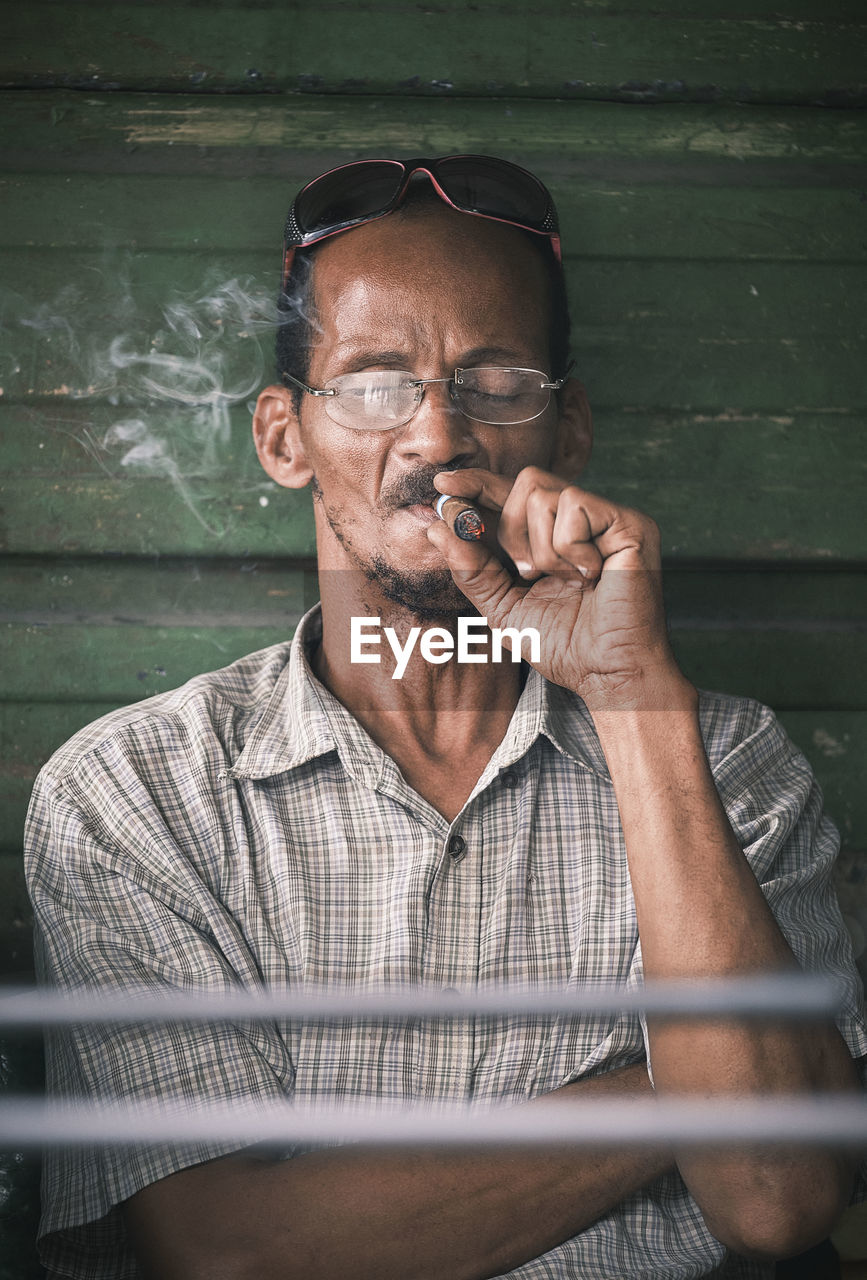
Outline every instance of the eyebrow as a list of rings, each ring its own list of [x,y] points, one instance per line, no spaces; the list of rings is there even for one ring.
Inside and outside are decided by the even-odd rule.
[[[525,360],[531,358],[526,354],[512,349],[501,347],[477,347],[463,354],[459,363],[463,366],[469,366],[486,362],[498,363],[503,361],[506,365],[514,366]]]
[[[339,361],[346,372],[357,371],[377,365],[383,365],[399,369],[407,368],[411,362],[407,351],[364,349],[353,352],[351,343],[346,343],[346,355]],[[457,361],[457,367],[469,367],[486,363],[503,363],[509,366],[516,366],[530,358],[527,354],[503,347],[479,346],[461,354]]]
[[[346,344],[347,348],[346,354],[339,361],[346,371],[360,370],[376,365],[386,365],[401,369],[405,368],[408,360],[408,353],[392,350],[378,350],[370,349],[353,352],[352,344]]]

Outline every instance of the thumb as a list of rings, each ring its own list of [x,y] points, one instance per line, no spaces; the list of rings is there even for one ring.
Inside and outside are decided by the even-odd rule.
[[[428,539],[442,554],[458,588],[488,621],[489,625],[500,625],[527,592],[515,584],[509,572],[495,554],[481,542],[469,543],[458,538],[444,522],[436,521],[429,526],[427,532]]]

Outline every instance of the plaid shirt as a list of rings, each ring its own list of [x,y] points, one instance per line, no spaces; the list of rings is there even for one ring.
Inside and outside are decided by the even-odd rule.
[[[38,780],[29,818],[29,876],[37,923],[37,957],[44,981],[64,987],[138,985],[208,992],[266,985],[422,983],[470,991],[479,982],[642,982],[635,912],[617,806],[593,723],[580,700],[531,671],[509,728],[459,815],[450,823],[406,783],[396,766],[310,672],[302,638],[315,643],[321,624],[315,609],[289,644],[274,646],[166,694],[112,714],[79,733],[51,759]],[[645,1057],[642,1020],[625,1014],[556,1019],[512,1018],[320,1024],[75,1026],[49,1040],[48,1071],[53,1093],[109,1099],[314,1099],[324,1094],[355,1100],[520,1100]],[[842,976],[847,998],[840,1026],[856,1058],[867,1053],[859,982],[829,877],[837,845],[809,767],[765,708],[746,700],[702,694],[701,715],[709,759],[729,816],[784,934],[804,967]],[[51,1272],[84,1280],[124,1280],[138,1275],[116,1205],[156,1179],[234,1148],[216,1143],[201,1147],[93,1149],[49,1152],[44,1179],[43,1257]],[[678,1280],[710,1274],[765,1275],[763,1267],[727,1259],[677,1175],[671,1174],[631,1197],[580,1235],[509,1274],[521,1280],[564,1278]]]

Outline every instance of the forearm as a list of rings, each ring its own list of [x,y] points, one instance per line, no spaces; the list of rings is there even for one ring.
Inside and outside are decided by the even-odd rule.
[[[718,796],[702,744],[694,694],[686,682],[674,681],[668,692],[657,689],[653,709],[597,709],[595,716],[617,795],[635,900],[645,974],[648,979],[746,976],[771,972],[797,971],[797,963],[734,836]],[[833,1024],[784,1023],[771,1020],[688,1021],[654,1019],[648,1027],[655,1085],[660,1093],[750,1094],[852,1089],[857,1086],[854,1069],[846,1046]],[[801,1217],[808,1237],[812,1217],[819,1223],[845,1200],[850,1177],[848,1162],[831,1152],[777,1150],[695,1151],[678,1152],[678,1166],[714,1231],[741,1247],[761,1248],[761,1232],[801,1202],[810,1211]],[[745,1232],[745,1239],[732,1239],[732,1230]],[[757,1221],[751,1225],[745,1218],[754,1211]]]
[[[165,1280],[253,1280],[343,1280],[348,1275],[365,1280],[479,1280],[511,1270],[584,1229],[629,1194],[674,1166],[671,1152],[646,1148],[609,1151],[586,1150],[390,1151],[349,1147],[324,1150],[275,1164],[240,1155],[184,1171],[148,1188],[128,1204],[127,1217],[138,1253],[150,1275]],[[549,1105],[575,1097],[598,1097],[600,1101],[651,1095],[644,1064],[567,1086],[543,1100]]]

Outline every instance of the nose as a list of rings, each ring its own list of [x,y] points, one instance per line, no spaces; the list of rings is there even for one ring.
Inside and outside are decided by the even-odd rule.
[[[449,396],[449,382],[429,380],[423,388],[421,401],[413,417],[398,431],[395,447],[402,457],[446,469],[469,464],[477,459],[480,450],[469,419],[459,411]]]

